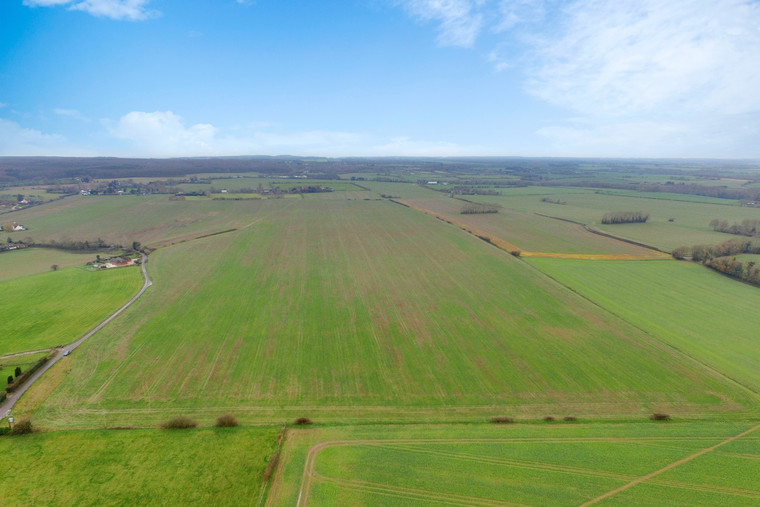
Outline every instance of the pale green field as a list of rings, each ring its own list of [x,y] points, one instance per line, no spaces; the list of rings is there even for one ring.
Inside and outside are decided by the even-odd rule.
[[[597,424],[556,422],[512,425],[392,426],[344,427],[288,431],[280,469],[269,495],[268,505],[297,505],[298,494],[311,505],[506,505],[580,505],[756,427],[756,422],[733,423],[653,423]],[[760,499],[760,484],[756,479],[760,469],[760,438],[756,431],[725,444],[611,497],[600,504],[671,504],[675,503],[741,505],[756,504]],[[313,473],[304,475],[310,468],[313,461]]]
[[[28,248],[0,253],[0,282],[21,278],[50,271],[53,265],[57,265],[60,269],[76,266],[84,266],[87,262],[95,260],[95,253],[74,253],[57,249]]]
[[[730,223],[740,222],[745,218],[760,219],[760,208],[740,207],[736,201],[672,194],[651,194],[647,197],[632,192],[600,193],[607,192],[572,188],[529,187],[517,189],[505,189],[502,196],[472,196],[472,200],[497,203],[509,209],[527,212],[535,212],[578,221],[617,236],[651,245],[669,251],[678,246],[700,244],[715,244],[731,239],[732,235],[715,232],[708,225],[713,218],[724,219]],[[650,214],[650,218],[645,224],[626,224],[608,225],[600,224],[603,214],[613,211],[642,211]],[[564,206],[540,201],[543,196],[566,201]]]
[[[55,432],[0,438],[0,454],[3,458],[0,468],[0,497],[4,506],[50,505],[186,505],[190,504],[237,505],[253,505],[259,497],[264,470],[275,447],[277,430],[269,428],[204,428],[185,430],[135,430],[67,432]]]
[[[616,261],[594,262],[563,259],[546,259],[530,258],[527,262],[609,311],[648,333],[656,339],[686,354],[746,386],[760,394],[760,341],[756,332],[760,327],[760,314],[756,311],[760,304],[760,290],[730,279],[697,264],[681,261]]]
[[[502,209],[498,213],[462,215],[460,212],[467,203],[441,195],[431,198],[412,198],[404,201],[420,208],[431,211],[457,224],[463,224],[504,240],[524,251],[578,254],[636,255],[649,255],[651,251],[639,246],[591,233],[579,225],[537,215],[533,213]]]
[[[157,247],[193,239],[202,235],[251,225],[251,219],[262,206],[258,200],[238,201],[228,201],[208,199],[173,201],[166,195],[144,196],[73,196],[60,201],[19,212],[14,215],[15,219],[29,228],[21,237],[30,237],[37,241],[70,239],[92,241],[101,238],[107,242],[129,246],[134,241],[140,241],[144,246]],[[0,242],[6,242],[6,234],[0,232]]]
[[[95,271],[90,271],[74,267],[7,281],[0,282],[0,319],[3,331],[0,337],[0,355],[16,352],[48,348],[73,342],[128,301],[140,288],[142,281],[139,268],[133,267]]]
[[[155,285],[124,316],[78,350],[67,377],[37,410],[29,409],[47,426],[72,427],[152,423],[165,414],[187,412],[203,418],[207,408],[236,407],[244,421],[272,423],[305,415],[318,420],[407,421],[430,417],[449,420],[478,420],[506,409],[539,417],[549,410],[604,417],[646,413],[659,409],[694,415],[725,411],[742,412],[756,404],[744,392],[569,291],[509,255],[448,224],[387,201],[340,201],[300,200],[295,207],[279,201],[264,201],[260,214],[246,218],[256,226],[156,251],[147,264]]]

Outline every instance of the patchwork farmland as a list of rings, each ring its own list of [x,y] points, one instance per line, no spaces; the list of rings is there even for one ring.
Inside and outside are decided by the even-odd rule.
[[[39,455],[39,460],[14,472],[22,479],[60,466],[61,460],[82,460],[82,470],[56,484],[55,503],[89,502],[100,493],[124,499],[136,491],[96,472],[122,473],[107,448],[118,447],[135,465],[145,501],[204,501],[218,498],[229,504],[311,505],[340,504],[560,504],[654,502],[666,496],[684,503],[757,503],[760,492],[748,477],[757,459],[760,410],[760,344],[755,335],[760,290],[689,262],[672,260],[666,252],[681,244],[718,243],[732,237],[708,228],[710,218],[754,219],[759,210],[713,199],[671,195],[603,194],[586,188],[530,187],[500,189],[500,195],[465,195],[467,201],[500,205],[497,213],[461,215],[463,201],[418,184],[363,181],[360,187],[345,181],[334,184],[335,191],[286,198],[214,199],[203,196],[73,196],[13,213],[30,229],[24,233],[40,243],[76,239],[147,249],[152,286],[129,309],[53,367],[19,401],[12,414],[50,432],[21,437],[19,448],[0,438],[4,456]],[[5,331],[0,346],[3,368],[31,362],[11,362],[11,354],[72,343],[133,296],[142,283],[137,267],[89,271],[82,266],[95,255],[30,247],[0,254],[0,285]],[[52,489],[31,483],[19,490],[8,470],[0,484],[16,503],[47,498]],[[653,217],[645,224],[601,225],[602,214],[621,209],[643,209]],[[176,415],[190,418],[202,427],[181,432],[154,429]],[[206,480],[211,496],[204,496],[189,486],[205,466],[215,470]],[[234,414],[242,428],[209,428],[220,414]],[[229,180],[243,190],[271,180],[250,177]],[[73,449],[90,437],[95,443],[85,456],[72,458]],[[156,475],[180,481],[168,491],[149,478]],[[738,472],[728,482],[710,471],[717,466]],[[138,464],[147,446],[166,455]],[[83,478],[99,484],[92,492],[76,490]],[[172,463],[194,463],[188,476]],[[231,455],[229,467],[215,466]],[[664,421],[648,420],[656,412]]]

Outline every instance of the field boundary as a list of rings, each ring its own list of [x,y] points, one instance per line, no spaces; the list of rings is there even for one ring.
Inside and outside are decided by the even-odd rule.
[[[570,220],[534,213],[542,217],[569,222],[584,227],[588,232],[619,241],[648,249],[654,252],[650,255],[622,254],[576,254],[556,252],[540,252],[526,251],[515,245],[493,235],[447,216],[402,200],[391,198],[390,201],[413,210],[421,212],[458,228],[505,252],[515,255],[519,252],[520,257],[562,258],[567,259],[596,260],[663,260],[671,258],[669,254],[651,246],[639,243],[595,230],[590,228],[584,224]]]
[[[397,446],[400,451],[417,452],[403,445],[439,444],[548,443],[592,443],[596,442],[635,443],[653,442],[715,440],[722,437],[703,436],[660,436],[624,437],[558,437],[552,438],[530,437],[502,438],[419,438],[330,440],[314,444],[307,452],[296,507],[305,507],[308,503],[310,493],[314,479],[325,479],[315,471],[317,457],[322,450],[332,447],[371,446],[380,448]],[[597,497],[583,504],[590,505],[647,480],[651,479],[662,473],[760,429],[760,424],[737,435],[732,436],[718,443],[672,463],[654,472],[631,480],[622,486]],[[540,469],[553,469],[557,472],[605,477],[627,481],[632,476],[581,469],[577,467],[554,466],[549,464],[522,462],[518,460],[505,460],[503,464],[507,466],[519,466]],[[476,505],[491,504],[490,500],[463,496],[462,499],[480,502]],[[657,481],[658,484],[670,487],[685,487],[668,481]],[[495,504],[504,505],[504,502],[494,501]],[[339,478],[331,482],[341,483]],[[428,454],[433,451],[420,451]],[[736,491],[731,494],[741,494]]]
[[[616,240],[637,246],[665,254],[670,258],[670,253],[651,245],[610,234],[591,227],[584,223],[565,218],[542,214],[543,213],[534,212],[534,214],[543,217],[570,223],[581,226],[590,233]]]
[[[731,437],[721,442],[677,461],[673,462],[666,466],[649,474],[638,478],[622,486],[597,497],[583,504],[582,507],[594,504],[611,497],[636,485],[644,482],[670,470],[710,452],[717,448],[741,438],[759,429],[760,425],[757,425],[737,435]]]

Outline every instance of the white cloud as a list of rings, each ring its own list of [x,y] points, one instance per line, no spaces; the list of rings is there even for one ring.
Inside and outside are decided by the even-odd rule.
[[[1,102],[0,103],[0,108],[3,108],[7,106],[9,104]]]
[[[124,146],[119,154],[127,156],[150,156],[165,157],[270,154],[314,155],[333,156],[392,155],[437,155],[441,156],[466,154],[465,149],[454,144],[418,141],[405,137],[378,139],[361,133],[325,130],[285,131],[277,125],[259,122],[224,130],[209,124],[187,125],[184,119],[170,111],[142,112],[137,111],[126,114],[116,122],[104,120],[104,124],[112,136],[125,142]],[[478,152],[472,149],[469,154]]]
[[[117,20],[127,20],[134,21],[147,19],[159,15],[158,11],[146,8],[150,0],[24,0],[23,4],[31,7],[44,6],[52,6],[67,5],[69,10],[78,10],[86,12],[94,16],[101,17],[106,17]]]
[[[210,124],[197,124],[189,127],[185,126],[183,118],[170,111],[163,112],[157,111],[152,113],[135,111],[127,114],[114,124],[108,121],[104,122],[111,135],[119,139],[130,141],[133,145],[147,154],[161,156],[214,154],[214,148],[216,129]]]
[[[5,156],[44,155],[52,156],[59,155],[87,155],[87,151],[76,148],[65,137],[54,134],[46,134],[37,130],[25,128],[12,121],[0,118],[0,155]]]
[[[439,22],[439,30],[438,43],[443,46],[472,47],[483,26],[483,14],[479,11],[479,7],[485,4],[485,0],[402,0],[398,2],[415,18],[424,22]]]

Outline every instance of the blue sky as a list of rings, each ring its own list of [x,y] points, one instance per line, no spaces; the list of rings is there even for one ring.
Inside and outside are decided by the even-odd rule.
[[[0,155],[179,156],[266,154],[346,156],[426,155],[439,156],[475,155],[760,158],[760,2],[754,0],[451,0],[2,0],[0,7]]]

